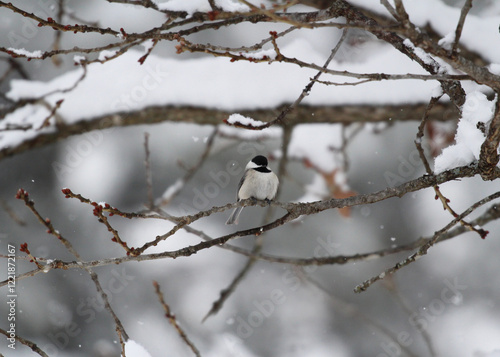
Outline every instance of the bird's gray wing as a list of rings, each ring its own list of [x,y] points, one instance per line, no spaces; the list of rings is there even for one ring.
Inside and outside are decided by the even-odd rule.
[[[237,200],[239,200],[238,196],[239,194],[239,192],[243,183],[244,182],[248,172],[248,170],[247,170],[242,177],[239,182],[237,190]]]

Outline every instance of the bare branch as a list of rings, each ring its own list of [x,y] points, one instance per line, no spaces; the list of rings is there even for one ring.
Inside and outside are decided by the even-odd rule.
[[[452,56],[456,54],[457,52],[458,47],[463,28],[466,17],[469,11],[472,6],[472,0],[466,0],[462,8],[459,20],[457,24],[455,32],[455,36],[453,44],[451,51]]]
[[[25,226],[26,224],[26,222],[19,217],[14,211],[7,203],[7,202],[2,199],[0,199],[0,205],[2,208],[9,216],[14,222],[20,226]]]
[[[30,348],[32,351],[43,357],[49,357],[44,351],[37,346],[37,344],[29,340],[23,338],[17,335],[15,337],[16,340]],[[5,330],[1,328],[0,329],[0,333],[4,335],[8,338],[10,338],[10,334]]]
[[[147,189],[147,202],[148,202],[147,206],[149,209],[153,209],[154,205],[152,176],[151,169],[150,155],[149,144],[149,133],[145,132],[144,135],[145,162],[146,185]]]
[[[388,31],[380,27],[378,30],[370,30],[370,32],[380,39],[390,44],[399,51],[419,64],[424,69],[431,74],[437,74],[440,67],[438,63],[428,63],[415,54],[413,50],[404,44],[404,40],[395,33],[391,31]],[[378,23],[372,18],[367,17],[356,8],[343,0],[336,0],[336,4],[340,12],[350,21],[357,23],[363,23],[372,27],[374,26],[378,26]],[[465,93],[459,81],[440,81],[444,91],[448,94],[451,99],[457,106],[461,106],[465,101]],[[418,33],[411,22],[407,24],[414,33]],[[414,37],[410,37],[413,41]]]
[[[208,0],[208,1],[213,12],[218,11],[218,12],[222,10],[221,8],[216,5],[215,0]]]
[[[416,249],[431,241],[434,237],[422,237],[410,243],[404,245],[396,246],[366,253],[360,253],[352,255],[342,255],[322,257],[303,258],[287,257],[266,254],[260,253],[255,255],[252,251],[230,246],[226,244],[226,248],[230,247],[236,253],[241,254],[254,259],[270,262],[284,264],[288,264],[296,266],[308,266],[313,265],[317,266],[332,265],[341,265],[364,261],[370,261],[383,258],[387,256],[396,254]],[[492,221],[500,219],[500,210],[495,203],[483,214],[469,223],[475,226],[483,226]],[[462,225],[443,233],[436,242],[435,244],[440,243],[459,236],[467,232],[469,229]]]
[[[398,15],[395,8],[390,4],[388,0],[380,0],[380,2],[396,20],[399,20],[399,16]]]
[[[399,20],[400,20],[405,28],[409,28],[410,26],[410,22],[408,13],[407,13],[403,3],[402,0],[394,0],[395,4],[396,11],[398,15]]]
[[[131,5],[142,6],[146,8],[152,8],[157,10],[158,8],[156,3],[150,0],[106,0],[107,2],[112,3],[119,3]]]
[[[218,247],[220,247],[251,258],[275,263],[288,264],[296,266],[347,264],[362,261],[369,261],[382,258],[386,256],[416,249],[431,241],[434,237],[422,237],[408,244],[384,249],[377,251],[348,256],[344,255],[323,257],[303,258],[283,257],[260,253],[256,254],[248,250],[227,244]],[[144,254],[140,256],[130,256],[83,262],[64,262],[60,260],[56,260],[44,266],[44,269],[38,269],[21,274],[16,277],[16,281],[54,269],[82,269],[86,267],[95,267],[120,264],[131,261],[147,261],[172,257],[167,254],[160,256],[156,254],[148,255]],[[500,219],[500,208],[495,204],[486,210],[486,212],[470,223],[479,226],[483,226],[494,220]],[[456,237],[468,231],[464,226],[459,226],[442,234],[434,244],[437,244]],[[214,238],[209,237],[204,233],[196,230],[186,225],[185,230],[198,236],[206,241],[210,241]],[[6,285],[8,280],[0,282],[0,287]],[[8,256],[0,254],[0,258],[7,258]],[[44,259],[38,258],[39,262]]]
[[[464,72],[473,78],[473,80],[480,84],[484,84],[497,91],[500,87],[500,76],[494,74],[485,66],[480,66],[468,59],[462,56],[457,54],[450,56],[449,51],[445,49],[414,25],[410,21],[406,29],[406,34],[415,46],[418,46],[428,53],[440,58],[454,67],[454,69]],[[465,101],[465,93],[459,82],[452,82],[448,83],[442,82],[443,89],[458,106],[462,106]],[[414,59],[431,73],[435,74],[436,70],[430,67],[436,67],[426,65],[417,59]]]
[[[80,32],[84,33],[93,32],[101,34],[109,34],[115,36],[119,36],[120,32],[113,30],[109,28],[105,29],[91,26],[83,25],[63,25],[57,22],[50,17],[46,19],[43,19],[31,13],[25,11],[15,6],[11,3],[6,3],[0,0],[0,8],[3,7],[7,8],[18,14],[22,15],[24,17],[29,18],[38,22],[38,26],[41,27],[45,26],[61,31]]]
[[[145,249],[172,235],[178,230],[197,220],[217,212],[221,212],[239,206],[248,206],[259,205],[264,207],[269,204],[264,201],[243,200],[236,203],[213,207],[206,211],[202,211],[194,215],[179,217],[169,217],[168,219],[178,223],[170,232],[158,237],[153,241],[146,243],[143,247],[135,249],[133,255],[117,258],[104,259],[85,263],[81,261],[74,264],[69,264],[58,260],[42,268],[48,270],[56,268],[94,267],[112,264],[119,264],[126,261],[141,261],[190,256],[204,249],[225,244],[230,240],[250,235],[258,236],[268,231],[285,224],[303,215],[311,215],[328,209],[348,207],[378,202],[393,197],[401,197],[408,193],[416,191],[459,178],[475,176],[479,171],[477,165],[471,165],[446,171],[438,175],[426,175],[393,188],[389,188],[369,194],[359,195],[341,199],[332,199],[308,203],[289,203],[271,202],[271,206],[280,207],[288,211],[285,215],[272,222],[262,226],[236,232],[173,251],[149,254],[141,254]],[[42,224],[52,230],[51,234],[58,234],[48,222],[39,219]],[[22,277],[33,276],[44,270],[39,269],[22,275]],[[144,215],[130,214],[122,213],[122,217],[147,217]],[[65,189],[67,197],[76,197],[81,195],[76,195]],[[121,212],[111,208],[103,208],[103,211]],[[3,281],[0,286],[6,285],[7,281]],[[432,241],[442,238],[438,237]],[[456,219],[461,220],[461,216]]]
[[[195,355],[199,357],[201,356],[199,351],[196,347],[187,336],[183,329],[180,327],[174,314],[172,314],[171,310],[168,304],[164,300],[163,294],[157,281],[153,281],[153,285],[156,293],[161,304],[165,312],[165,316],[168,320],[170,324],[174,327],[179,335],[192,351]]]
[[[275,120],[277,122],[283,123],[284,120],[287,114],[300,104],[305,97],[308,96],[313,87],[315,83],[328,67],[331,62],[338,51],[340,47],[346,38],[348,29],[344,29],[341,36],[336,45],[332,50],[328,58],[324,64],[322,68],[323,71],[319,71],[303,90],[298,98],[289,106],[283,110],[280,114]],[[286,156],[286,153],[283,154]]]
[[[250,235],[260,235],[267,231],[287,223],[302,215],[310,215],[331,209],[349,207],[377,202],[394,197],[401,197],[409,193],[463,177],[471,177],[478,173],[478,165],[470,165],[446,171],[438,175],[426,175],[400,185],[369,194],[358,195],[340,199],[333,198],[328,200],[306,203],[283,203],[271,201],[270,205],[284,209],[289,213],[272,222],[259,227],[237,232],[179,250],[175,252],[168,252],[167,256],[173,257],[182,256],[188,256],[195,253],[201,249],[205,249],[218,244],[223,244],[232,239]],[[181,217],[173,217],[169,218],[177,224],[165,234],[157,236],[154,240],[145,243],[141,248],[130,248],[130,255],[140,255],[147,249],[174,235],[178,230],[200,219],[225,210],[240,206],[249,206],[258,205],[265,207],[269,205],[266,201],[248,199],[222,206],[215,206],[208,210]],[[66,188],[63,192],[67,198],[71,197],[76,198],[85,203],[94,205],[92,201],[77,194]],[[98,205],[101,212],[119,213],[111,207]]]
[[[371,278],[360,284],[353,290],[358,293],[359,293],[364,291],[377,281],[382,279],[386,276],[393,273],[402,268],[414,262],[427,254],[427,252],[441,237],[444,234],[451,229],[454,225],[474,211],[474,210],[491,201],[500,197],[500,191],[488,196],[472,205],[443,228],[435,233],[433,237],[419,248],[418,251],[398,263],[394,266],[386,270],[380,274]]]
[[[417,357],[403,344],[399,345],[397,334],[393,332],[389,329],[365,315],[356,305],[342,300],[331,292],[323,285],[318,281],[304,272],[304,269],[297,269],[303,278],[310,284],[311,284],[325,294],[333,305],[335,309],[339,313],[351,318],[357,319],[368,326],[373,330],[385,336],[400,346],[402,351],[403,351],[410,357]]]
[[[218,129],[219,128],[215,127],[211,134],[207,138],[205,149],[199,158],[196,164],[189,168],[183,178],[178,181],[172,186],[167,189],[158,205],[159,207],[164,206],[171,202],[173,198],[177,196],[181,191],[185,184],[191,180],[201,167],[205,161],[209,154],[215,141],[215,139],[219,133]]]
[[[203,318],[202,323],[209,317],[216,314],[220,311],[223,306],[225,302],[236,289],[239,283],[244,279],[251,269],[255,263],[255,259],[249,258],[245,265],[233,279],[228,287],[220,291],[220,294],[218,299],[214,301],[211,308]],[[257,253],[261,245],[256,245],[253,251]]]
[[[47,229],[47,233],[54,235],[77,260],[80,264],[83,260],[79,254],[68,240],[61,235],[59,231],[55,229],[49,218],[44,219],[36,209],[33,201],[29,197],[28,193],[22,189],[19,189],[16,198],[23,200],[25,204],[31,211],[42,225],[44,225]],[[89,274],[104,302],[105,308],[111,315],[114,320],[116,325],[122,336],[124,336],[125,340],[128,340],[128,336],[123,326],[111,306],[108,298],[99,281],[97,274],[89,267],[85,267],[85,269]],[[36,262],[40,272],[41,271],[46,272],[45,267],[38,266],[39,262]],[[53,266],[49,266],[50,269]]]
[[[65,9],[64,8],[65,4],[64,3],[65,0],[58,0],[58,10],[55,21],[59,23],[62,22],[63,17],[65,13]],[[52,47],[54,50],[58,50],[60,48],[61,42],[62,32],[60,31],[56,31],[54,41]],[[53,57],[52,58],[52,62],[57,66],[61,66],[62,62],[60,58],[56,56],[55,56]]]
[[[410,319],[413,313],[413,312],[407,300],[403,296],[397,287],[392,275],[388,275],[390,276],[386,276],[382,282],[385,288],[387,288],[391,294],[395,297],[395,299],[405,312]],[[432,357],[436,356],[434,349],[432,340],[430,335],[426,329],[418,329],[418,331],[421,335],[427,346],[429,351],[429,355]]]

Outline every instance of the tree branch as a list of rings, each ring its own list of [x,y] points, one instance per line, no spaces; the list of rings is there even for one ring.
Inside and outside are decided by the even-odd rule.
[[[446,171],[438,175],[426,175],[395,187],[391,187],[372,193],[353,196],[341,199],[333,199],[308,203],[291,203],[271,202],[272,206],[283,208],[287,211],[285,215],[268,224],[253,228],[236,232],[173,251],[167,251],[159,253],[143,254],[144,250],[170,236],[180,229],[204,217],[239,206],[250,206],[259,205],[264,207],[269,204],[264,201],[243,200],[236,203],[213,207],[206,211],[202,211],[196,214],[182,217],[169,217],[168,219],[179,223],[167,233],[146,244],[142,247],[134,250],[134,255],[117,258],[111,258],[88,262],[66,263],[59,260],[53,262],[49,265],[37,270],[25,273],[15,279],[36,275],[40,272],[53,269],[102,266],[112,264],[118,264],[128,261],[141,261],[192,256],[199,251],[224,244],[230,240],[252,235],[257,236],[283,225],[303,215],[310,215],[330,209],[348,207],[373,203],[395,197],[401,197],[408,193],[431,187],[435,185],[465,177],[471,177],[479,173],[477,164],[461,167]],[[147,216],[120,212],[113,207],[103,208],[103,211],[110,212],[125,217],[138,217],[147,218]],[[75,197],[79,196],[70,192],[66,197]],[[43,218],[40,222],[45,225],[49,224]],[[0,286],[7,284],[5,280]]]
[[[481,177],[485,180],[492,180],[499,177],[497,165],[499,161],[500,157],[498,153],[498,149],[500,142],[500,100],[497,93],[494,116],[490,123],[486,138],[482,144],[480,153],[479,166],[481,173]]]
[[[455,33],[455,37],[452,48],[451,49],[451,54],[452,56],[457,54],[457,51],[464,24],[467,15],[469,11],[472,6],[472,0],[466,0],[462,8],[459,20],[456,27]]]
[[[30,200],[28,193],[22,189],[19,189],[16,198],[23,200],[25,204],[31,211],[41,224],[47,228],[47,233],[54,235],[77,260],[78,264],[83,261],[79,253],[74,248],[71,243],[56,230],[48,218],[44,219],[35,207],[34,201]],[[102,298],[106,309],[110,314],[114,320],[118,333],[124,337],[125,341],[128,340],[128,336],[121,322],[115,313],[110,304],[107,294],[103,289],[99,281],[97,274],[89,267],[84,268],[90,276],[98,292]],[[43,268],[41,271],[45,271]],[[26,242],[25,245],[27,247]]]
[[[152,106],[137,111],[113,113],[93,118],[88,118],[69,124],[60,125],[57,131],[40,134],[33,138],[28,139],[13,147],[7,147],[0,150],[0,160],[12,156],[57,142],[63,139],[76,135],[97,130],[104,130],[110,128],[154,124],[165,122],[180,122],[195,123],[201,125],[220,125],[233,112],[194,107],[160,106]],[[420,120],[426,108],[426,104],[372,106],[368,105],[322,106],[309,106],[301,105],[295,108],[289,115],[290,120],[297,124],[304,123],[340,123],[345,124],[358,123],[385,122],[390,117],[392,122]],[[434,107],[433,113],[429,116],[429,120],[445,121],[457,119],[457,110],[449,103],[440,103]],[[242,115],[266,122],[275,116],[275,111],[281,111],[281,108],[272,108],[270,109],[247,110],[239,111]]]
[[[16,340],[30,348],[32,351],[38,354],[43,357],[49,357],[44,351],[37,346],[37,344],[29,340],[23,338],[17,335],[15,337]],[[0,329],[0,333],[4,335],[8,338],[10,338],[10,334],[5,330],[1,328]]]
[[[365,291],[374,283],[380,280],[406,266],[414,262],[427,254],[428,250],[439,240],[440,240],[442,235],[449,231],[455,224],[462,220],[476,209],[489,202],[500,197],[500,191],[499,191],[477,202],[471,206],[440,230],[436,232],[432,238],[424,243],[416,252],[380,274],[369,279],[355,287],[354,291],[358,293]]]
[[[199,357],[201,356],[199,351],[193,343],[188,337],[177,321],[177,320],[174,314],[172,314],[171,310],[168,304],[165,302],[164,297],[158,282],[153,281],[153,285],[156,293],[161,304],[165,312],[165,316],[169,322],[175,329],[184,342],[185,342],[195,355]]]

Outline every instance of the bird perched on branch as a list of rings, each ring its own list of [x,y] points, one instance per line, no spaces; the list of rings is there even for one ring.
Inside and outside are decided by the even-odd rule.
[[[237,201],[252,198],[260,200],[267,200],[269,201],[275,198],[279,183],[278,177],[276,176],[268,166],[268,162],[267,158],[261,155],[257,155],[246,166],[244,174],[239,183],[237,193]],[[236,207],[233,211],[226,223],[227,225],[238,224],[238,219],[243,207]]]

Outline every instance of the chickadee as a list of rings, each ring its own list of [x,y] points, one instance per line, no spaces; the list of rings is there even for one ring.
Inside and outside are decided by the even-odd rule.
[[[261,155],[257,155],[246,166],[244,174],[239,183],[237,194],[237,201],[252,198],[260,200],[271,200],[275,198],[279,183],[278,177],[274,174],[268,166],[268,162],[267,158]],[[243,207],[236,207],[233,211],[225,225],[238,224],[238,219]]]

